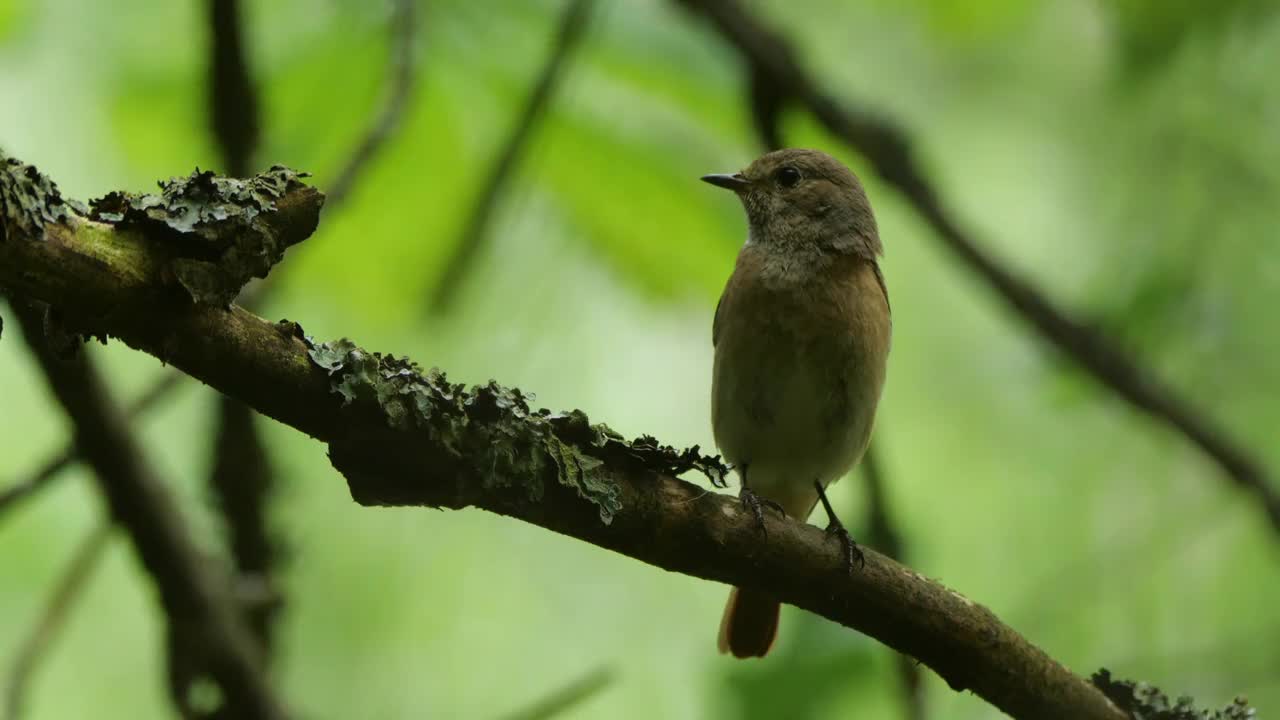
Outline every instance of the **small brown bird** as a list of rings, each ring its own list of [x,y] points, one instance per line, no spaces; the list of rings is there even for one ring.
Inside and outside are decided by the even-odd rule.
[[[748,236],[717,307],[713,327],[714,354],[712,416],[716,444],[741,477],[740,499],[763,526],[762,504],[774,507],[794,518],[805,522],[820,498],[829,517],[828,531],[842,537],[850,568],[859,551],[830,508],[823,489],[850,471],[866,451],[885,376],[891,331],[889,299],[877,258],[882,249],[870,204],[857,177],[836,159],[816,150],[786,149],[765,154],[740,173],[703,176],[703,181],[735,191],[744,206],[749,222]],[[778,627],[779,600],[763,592],[734,587],[721,624],[718,649],[738,657],[763,657],[773,644]]]

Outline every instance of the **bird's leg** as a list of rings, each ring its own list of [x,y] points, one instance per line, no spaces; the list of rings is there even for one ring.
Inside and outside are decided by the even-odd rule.
[[[741,487],[739,496],[740,504],[751,511],[762,534],[767,535],[763,511],[763,507],[770,507],[785,515],[784,511],[780,504],[767,498],[762,498],[749,488],[747,477],[747,464],[743,463],[739,468],[739,472],[741,479]]]
[[[847,571],[851,574],[854,568],[855,557],[860,566],[865,566],[865,557],[857,544],[835,514],[821,483],[815,480],[814,485],[818,493],[819,498],[829,519],[826,531],[829,535],[833,535],[840,539],[844,550]]]

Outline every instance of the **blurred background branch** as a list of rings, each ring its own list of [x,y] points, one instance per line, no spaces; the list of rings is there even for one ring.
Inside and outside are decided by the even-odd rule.
[[[444,313],[453,302],[463,281],[471,272],[486,243],[488,229],[504,191],[512,181],[520,159],[552,99],[571,58],[585,35],[595,0],[568,0],[551,43],[550,53],[539,71],[507,135],[485,175],[470,211],[439,278],[432,288],[428,308],[431,313]]]
[[[8,484],[0,494],[0,519],[7,512],[45,488],[61,473],[75,463],[78,458],[78,451],[74,444],[69,444],[49,458],[43,466],[22,480]],[[180,386],[185,376],[177,371],[165,371],[156,382],[128,405],[124,412],[127,419],[132,422],[152,409],[173,390]]]
[[[19,720],[22,716],[28,688],[34,673],[43,657],[49,653],[58,633],[79,596],[83,593],[107,546],[114,526],[109,523],[102,523],[90,530],[81,540],[68,566],[59,579],[46,607],[32,630],[15,653],[5,685],[5,720]]]
[[[208,105],[210,112],[210,127],[220,147],[227,175],[244,178],[253,172],[251,166],[260,136],[260,101],[245,47],[240,0],[207,0],[209,39]]]
[[[281,542],[271,528],[269,505],[275,489],[276,474],[252,409],[226,396],[220,396],[216,405],[216,427],[207,482],[212,501],[221,514],[236,575],[230,579],[234,588],[242,585],[260,588],[275,601],[254,603],[243,608],[246,619],[257,639],[265,662],[272,660],[274,622],[286,601],[274,576],[282,553]],[[207,104],[211,128],[228,174],[237,178],[249,175],[260,135],[260,101],[244,42],[243,11],[238,0],[208,0],[209,24],[209,83]],[[171,642],[171,650],[185,647],[187,643]],[[177,664],[199,667],[191,660]],[[179,696],[186,696],[189,690],[178,690]],[[192,682],[199,676],[198,672],[189,675]]]
[[[224,396],[219,399],[216,440],[213,446],[209,488],[225,519],[232,553],[240,577],[236,587],[253,589],[246,609],[252,626],[270,659],[274,621],[285,603],[281,586],[273,577],[284,550],[270,525],[269,501],[273,497],[276,473],[252,411],[242,403]],[[215,139],[231,175],[247,175],[257,145],[260,104],[244,48],[242,12],[236,0],[210,0],[211,78],[209,105]],[[413,0],[392,0],[387,24],[389,43],[384,100],[346,155],[324,203],[329,215],[342,206],[398,127],[413,95],[418,73],[413,60],[418,28],[418,13]],[[253,309],[263,306],[280,282],[275,272],[246,291],[242,304]]]
[[[890,508],[887,493],[888,482],[885,477],[882,458],[878,448],[884,443],[882,431],[866,452],[860,464],[866,490],[866,540],[868,544],[901,563],[907,563],[904,544]],[[907,720],[925,720],[928,716],[926,708],[926,695],[919,663],[905,654],[893,653],[902,690],[903,717]]]
[[[130,535],[136,552],[155,582],[171,633],[186,636],[190,648],[201,656],[200,667],[220,685],[228,716],[256,720],[283,720],[285,713],[269,686],[255,642],[242,624],[228,594],[228,587],[198,550],[175,503],[128,428],[127,421],[111,399],[105,385],[85,351],[68,358],[58,358],[46,339],[47,331],[41,308],[16,298],[11,302],[23,333],[52,391],[69,418],[78,449],[92,468],[113,519]],[[174,695],[175,708],[189,715],[189,697]]]
[[[333,208],[344,203],[352,190],[362,178],[367,169],[402,123],[405,114],[413,99],[419,73],[414,58],[419,22],[419,13],[414,0],[394,0],[389,24],[390,46],[384,103],[375,113],[366,130],[347,154],[347,158],[326,190],[326,211],[331,212]]]
[[[503,717],[503,720],[552,720],[584,703],[608,687],[614,679],[614,670],[609,667],[600,667],[567,685],[557,689],[549,695],[524,708]]]

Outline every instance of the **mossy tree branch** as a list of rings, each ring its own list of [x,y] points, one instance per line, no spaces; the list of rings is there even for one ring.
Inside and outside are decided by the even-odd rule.
[[[724,470],[715,459],[660,446],[650,437],[629,442],[578,412],[559,415],[530,409],[522,393],[493,384],[469,390],[393,357],[369,353],[346,341],[317,345],[293,322],[270,323],[238,307],[215,301],[222,294],[195,292],[171,268],[193,244],[184,231],[203,236],[201,259],[223,269],[215,277],[240,277],[249,235],[269,245],[266,256],[309,235],[315,227],[322,197],[281,170],[264,180],[274,191],[257,196],[252,222],[202,211],[208,205],[239,204],[217,192],[220,181],[200,185],[208,192],[196,202],[170,187],[162,199],[134,198],[108,217],[99,209],[91,216],[67,202],[34,169],[9,161],[0,168],[0,284],[17,294],[52,304],[73,332],[117,338],[166,362],[268,415],[328,444],[331,462],[345,476],[354,500],[365,505],[417,505],[456,509],[473,506],[535,524],[671,571],[725,583],[767,590],[782,600],[863,632],[927,664],[957,689],[969,689],[1015,717],[1122,720],[1125,716],[1096,689],[999,621],[989,610],[869,549],[865,567],[849,575],[843,569],[840,546],[817,528],[774,515],[766,516],[767,540],[734,500],[680,480],[676,475],[698,468],[719,482]],[[171,214],[186,203],[201,219],[193,224],[172,222]],[[145,221],[137,216],[135,204],[150,205]]]

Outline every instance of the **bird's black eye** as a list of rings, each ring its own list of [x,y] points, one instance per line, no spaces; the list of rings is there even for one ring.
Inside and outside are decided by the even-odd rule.
[[[801,180],[801,174],[795,167],[789,166],[784,166],[775,173],[775,177],[778,184],[785,188],[791,188],[796,186]]]

